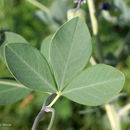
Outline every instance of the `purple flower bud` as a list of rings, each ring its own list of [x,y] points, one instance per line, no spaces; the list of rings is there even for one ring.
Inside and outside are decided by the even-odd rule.
[[[74,3],[78,3],[82,4],[86,3],[86,0],[74,0]]]

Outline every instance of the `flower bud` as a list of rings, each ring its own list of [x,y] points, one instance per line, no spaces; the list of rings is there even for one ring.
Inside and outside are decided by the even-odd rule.
[[[84,10],[79,8],[74,8],[76,9],[69,9],[67,13],[67,19],[70,20],[75,17],[79,17],[85,21],[86,21],[85,18],[85,16],[86,14]]]

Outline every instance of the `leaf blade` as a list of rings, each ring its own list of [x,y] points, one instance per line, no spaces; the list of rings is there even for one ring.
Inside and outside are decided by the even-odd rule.
[[[85,23],[79,18],[75,18],[66,23],[59,29],[55,35],[52,40],[50,51],[50,58],[52,66],[55,76],[59,89],[60,90],[62,90],[67,83],[85,67],[88,61],[91,54],[92,47],[91,46],[91,38],[87,27]]]
[[[63,95],[68,98],[72,100],[81,104],[93,106],[98,105],[100,105],[111,99],[113,97],[117,95],[115,94],[118,94],[122,88],[124,83],[124,75],[119,71],[114,68],[107,65],[101,65],[100,64],[89,68],[84,71],[71,82],[63,91]]]
[[[50,50],[51,40],[53,36],[54,35],[49,35],[48,37],[43,40],[41,46],[40,51],[46,59],[48,62],[49,63],[50,63],[49,50]]]
[[[13,43],[15,44],[10,44],[6,45],[5,52],[6,60],[9,68],[18,81],[19,81],[26,86],[33,89],[38,90],[50,92],[55,92],[56,90],[55,82],[54,81],[48,64],[44,57],[42,57],[39,51],[28,44],[21,43],[17,44]]]

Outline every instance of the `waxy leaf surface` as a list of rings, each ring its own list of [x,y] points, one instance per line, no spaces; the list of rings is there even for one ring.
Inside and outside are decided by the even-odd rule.
[[[8,66],[11,71],[16,78],[18,80],[24,85],[28,87],[36,90],[40,90],[46,92],[55,92],[56,90],[55,81],[54,83],[53,77],[50,70],[49,66],[46,60],[37,49],[33,48],[31,45],[27,44],[23,44],[21,43],[17,44],[13,43],[15,44],[8,44],[5,48],[5,55]]]
[[[48,62],[49,64],[50,62],[50,58],[49,60],[50,56],[49,58],[49,53],[51,42],[52,36],[54,35],[51,35],[49,36],[43,40],[41,46],[40,51],[46,59]]]
[[[88,61],[91,54],[91,38],[87,27],[85,23],[79,18],[74,18],[63,25],[56,33],[52,40],[50,51],[50,57],[51,63],[54,73],[58,85],[58,89],[61,90],[85,67]]]
[[[88,105],[93,106],[100,105],[105,103],[111,99],[118,94],[121,90],[123,86],[125,80],[124,76],[121,72],[116,69],[112,67],[107,65],[99,64],[100,65],[96,65],[85,70],[72,81],[63,91],[63,95],[71,100],[72,100],[80,104]]]

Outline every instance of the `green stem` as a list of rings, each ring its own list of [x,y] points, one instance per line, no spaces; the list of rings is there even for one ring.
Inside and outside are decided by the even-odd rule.
[[[97,35],[98,33],[98,22],[96,18],[95,13],[94,1],[92,0],[87,0],[88,4],[89,11],[92,25],[92,30],[94,35]]]
[[[106,104],[105,107],[109,121],[111,125],[111,130],[121,130],[120,121],[120,120],[119,116],[118,116],[116,111],[114,105]]]
[[[80,0],[77,5],[77,9],[80,8],[82,0]]]
[[[126,114],[126,111],[127,113],[130,109],[130,103],[128,104],[122,108],[118,111],[118,116],[121,117],[125,114]]]
[[[96,42],[97,53],[99,58],[99,62],[102,63],[104,62],[103,51],[102,46],[99,35],[98,28],[99,28],[98,25],[98,21],[95,14],[96,11],[94,5],[94,1],[92,0],[87,0],[88,4],[89,11],[92,25],[92,29]]]
[[[43,116],[45,112],[45,111],[46,110],[42,109],[37,116],[38,117],[36,117],[31,130],[36,130],[40,121],[40,120]]]
[[[95,36],[96,43],[97,53],[99,58],[99,62],[102,63],[104,63],[104,60],[102,46],[101,41],[99,35],[99,34]]]
[[[51,112],[52,114],[50,122],[47,130],[51,130],[54,120],[55,115],[55,111],[52,107],[51,109],[52,105],[54,105],[54,104],[59,98],[62,94],[61,92],[57,92],[57,97],[56,94],[51,94],[45,101],[43,105],[41,110],[35,119],[34,124],[33,122],[32,130],[36,130],[40,121],[43,116],[44,116],[45,112]],[[51,100],[53,101],[49,104],[50,100]],[[52,100],[52,99],[55,95],[55,98]]]
[[[55,114],[55,110],[52,108],[50,108],[52,113],[51,119],[48,127],[47,130],[51,130],[52,128],[52,126],[54,122]]]
[[[26,88],[21,84],[19,84],[16,82],[15,81],[11,82],[11,80],[1,80],[0,78],[0,84],[4,85],[8,85],[13,86],[20,87],[24,88],[22,87]]]
[[[46,111],[47,112],[51,112],[52,114],[50,122],[47,130],[51,130],[54,120],[55,114],[55,110],[53,108],[45,107],[39,112],[39,113],[36,118],[33,125],[31,130],[36,130],[40,121],[44,115]]]
[[[47,7],[35,0],[26,0],[29,2],[40,9],[44,11],[49,12],[49,9]]]
[[[48,106],[51,100],[55,98],[53,97],[56,97],[56,93],[54,93],[50,95],[45,101],[42,107],[42,109],[47,106]]]
[[[59,98],[62,94],[60,91],[56,93],[58,94],[57,95],[54,99],[47,107],[52,107],[54,104]]]

